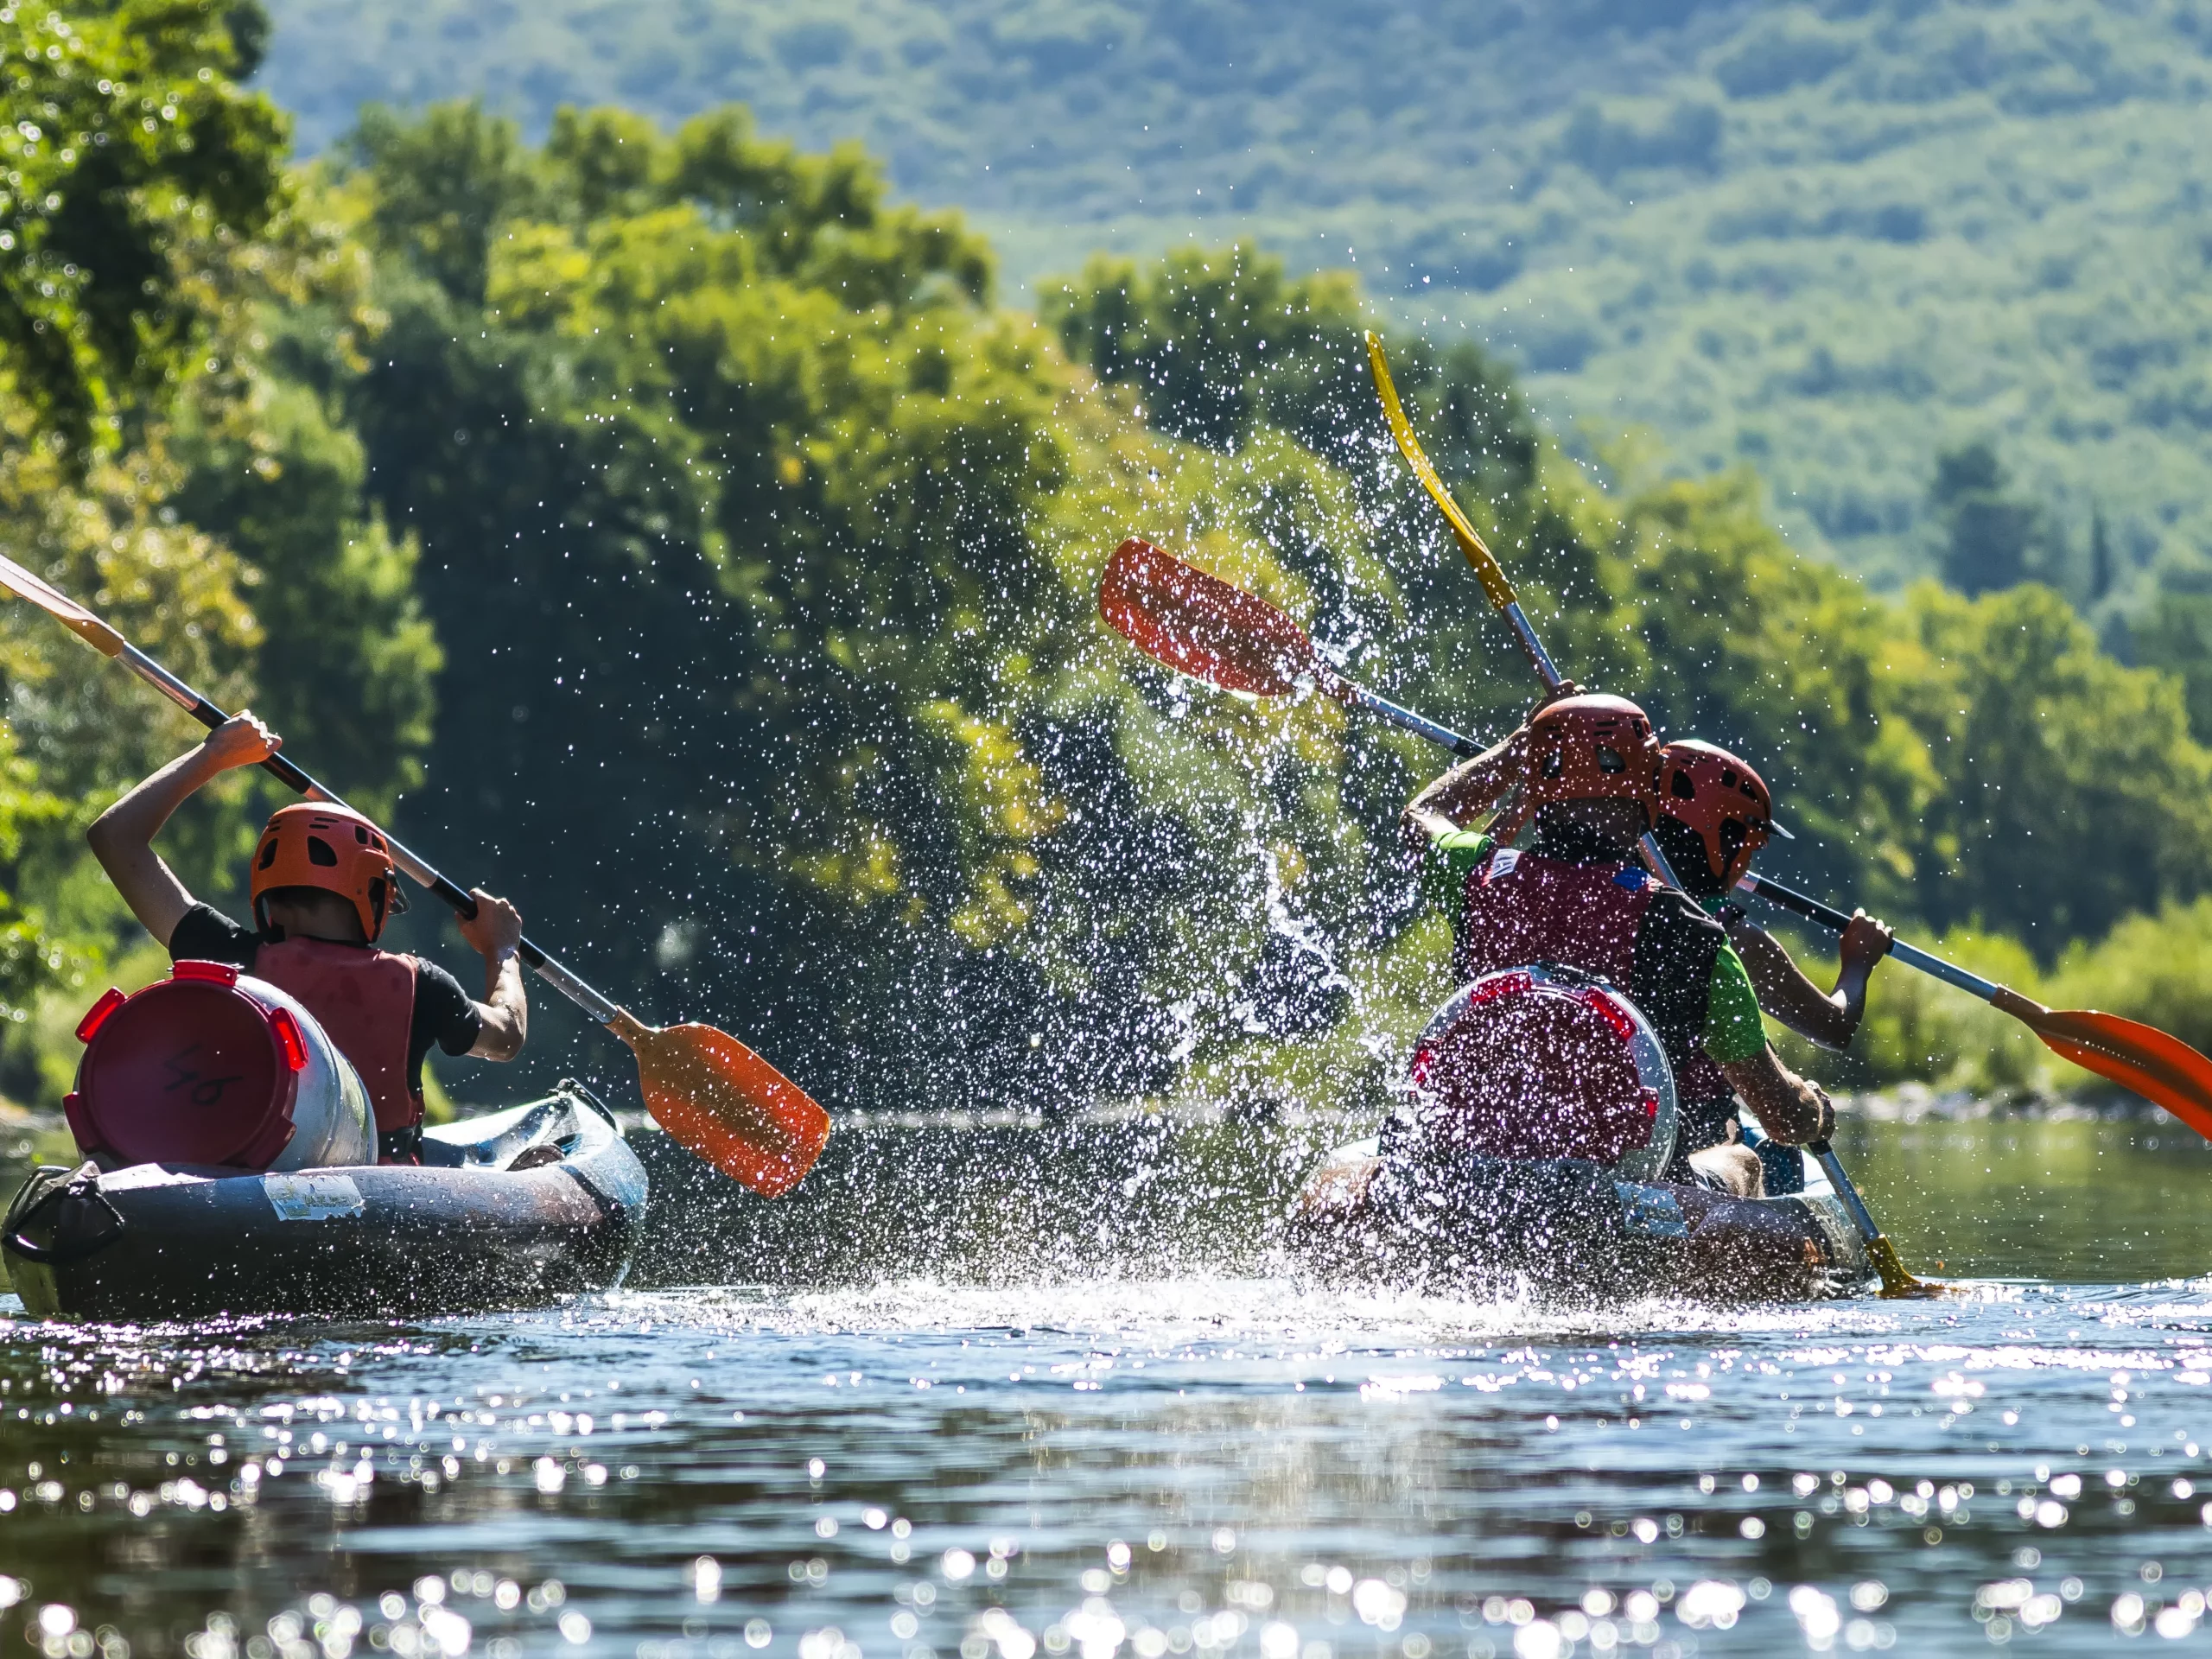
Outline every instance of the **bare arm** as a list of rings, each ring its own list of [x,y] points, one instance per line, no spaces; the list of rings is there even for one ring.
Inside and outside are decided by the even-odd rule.
[[[1529,730],[1527,722],[1482,754],[1458,765],[1428,784],[1414,796],[1402,813],[1400,838],[1408,851],[1418,852],[1435,838],[1464,828],[1501,800],[1519,779]],[[1560,698],[1580,694],[1573,682],[1564,682],[1537,705],[1537,710]]]
[[[1813,1041],[1834,1051],[1847,1047],[1863,1018],[1868,981],[1875,963],[1888,951],[1892,937],[1890,928],[1861,912],[1856,912],[1840,944],[1840,968],[1834,992],[1825,995],[1799,969],[1785,948],[1764,930],[1741,918],[1730,925],[1729,937],[1750,975],[1762,1008]]]
[[[1825,1139],[1834,1129],[1834,1110],[1824,1090],[1816,1084],[1801,1077],[1784,1066],[1770,1045],[1751,1059],[1724,1065],[1720,1067],[1734,1091],[1754,1113],[1766,1135],[1784,1145],[1806,1145]]]
[[[475,917],[456,919],[466,940],[484,957],[486,975],[485,1001],[473,1004],[483,1025],[469,1054],[497,1062],[511,1060],[521,1051],[527,1039],[527,1002],[518,947],[524,929],[518,913],[512,904],[478,889],[471,893],[478,906]]]
[[[1525,726],[1482,754],[1459,764],[1429,783],[1406,806],[1401,818],[1402,842],[1410,849],[1417,850],[1436,838],[1465,827],[1504,797],[1517,779],[1522,766],[1522,749],[1527,737]]]
[[[87,830],[87,840],[99,863],[141,924],[164,948],[195,899],[151,847],[154,839],[181,802],[224,771],[259,763],[280,748],[282,741],[249,711],[234,717],[210,733],[204,741],[138,784],[99,817]]]

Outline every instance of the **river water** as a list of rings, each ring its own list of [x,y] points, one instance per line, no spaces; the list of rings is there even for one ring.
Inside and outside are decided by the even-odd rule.
[[[284,1322],[188,1329],[79,1329],[0,1315],[0,1633],[54,1659],[341,1659],[344,1655],[618,1655],[642,1659],[1490,1659],[1497,1655],[2080,1651],[2196,1635],[2212,1576],[2212,1154],[2170,1124],[1855,1124],[1842,1141],[1912,1263],[1971,1279],[1967,1294],[1924,1305],[1866,1300],[1744,1312],[1660,1302],[1580,1312],[1548,1306],[1539,1286],[1503,1302],[1320,1290],[1230,1244],[1253,1194],[1222,1179],[1141,1210],[1147,1243],[1098,1223],[1064,1250],[1023,1253],[1001,1192],[938,1205],[904,1236],[896,1192],[817,1202],[809,1225],[836,1244],[763,1233],[734,1257],[707,1246],[744,1230],[672,1190],[636,1288],[538,1314],[368,1326]],[[1179,1211],[1199,1249],[1161,1255],[1157,1235]],[[671,1283],[707,1262],[726,1283]]]

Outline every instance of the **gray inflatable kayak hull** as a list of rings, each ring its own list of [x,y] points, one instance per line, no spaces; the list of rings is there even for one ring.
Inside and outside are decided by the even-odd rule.
[[[0,1228],[0,1253],[28,1312],[41,1317],[93,1321],[189,1321],[268,1313],[384,1318],[539,1306],[617,1285],[626,1269],[647,1205],[648,1179],[609,1112],[580,1086],[565,1084],[547,1099],[426,1130],[423,1165],[347,1166],[264,1174],[156,1163],[115,1170],[41,1168],[17,1195]]]

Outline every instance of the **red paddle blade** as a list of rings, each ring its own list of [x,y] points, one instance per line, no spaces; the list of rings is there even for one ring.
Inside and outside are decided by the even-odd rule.
[[[2207,1139],[2212,1139],[2212,1059],[2172,1035],[2124,1017],[2096,1011],[2054,1009],[2029,1020],[2048,1047],[2072,1063],[2119,1084],[2171,1113]]]
[[[639,1064],[642,1092],[653,1117],[679,1144],[752,1189],[772,1198],[790,1192],[812,1166],[830,1134],[830,1120],[820,1106],[766,1061],[737,1039],[711,1027],[692,1023],[655,1029],[633,1021],[613,1027],[632,1048]]]
[[[1140,649],[1169,668],[1224,690],[1266,696],[1292,696],[1305,683],[1325,683],[1329,675],[1306,632],[1287,615],[1260,598],[1188,565],[1142,539],[1126,540],[1110,558],[1100,590],[1100,615]]]

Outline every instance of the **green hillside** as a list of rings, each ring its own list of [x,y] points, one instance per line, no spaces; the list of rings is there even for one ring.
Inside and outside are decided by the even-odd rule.
[[[1884,581],[1929,566],[1928,488],[1939,450],[1984,438],[2054,518],[2047,569],[2085,603],[2133,608],[2155,566],[2187,578],[2212,543],[2203,461],[2212,429],[2206,93],[2212,10],[2196,0],[1838,1],[1790,8],[1688,0],[1381,5],[1122,0],[812,0],[802,11],[759,0],[688,0],[657,8],[475,0],[278,0],[267,84],[314,149],[343,132],[364,99],[410,102],[476,91],[538,130],[561,102],[615,101],[673,118],[733,98],[808,144],[862,137],[913,199],[963,205],[1000,248],[1013,289],[1076,267],[1089,251],[1256,236],[1303,265],[1351,264],[1405,321],[1466,328],[1522,363],[1532,395],[1560,429],[1600,435],[1648,424],[1682,469],[1756,463],[1794,537]],[[2111,597],[2094,582],[2086,553],[2095,512],[2107,519]]]

